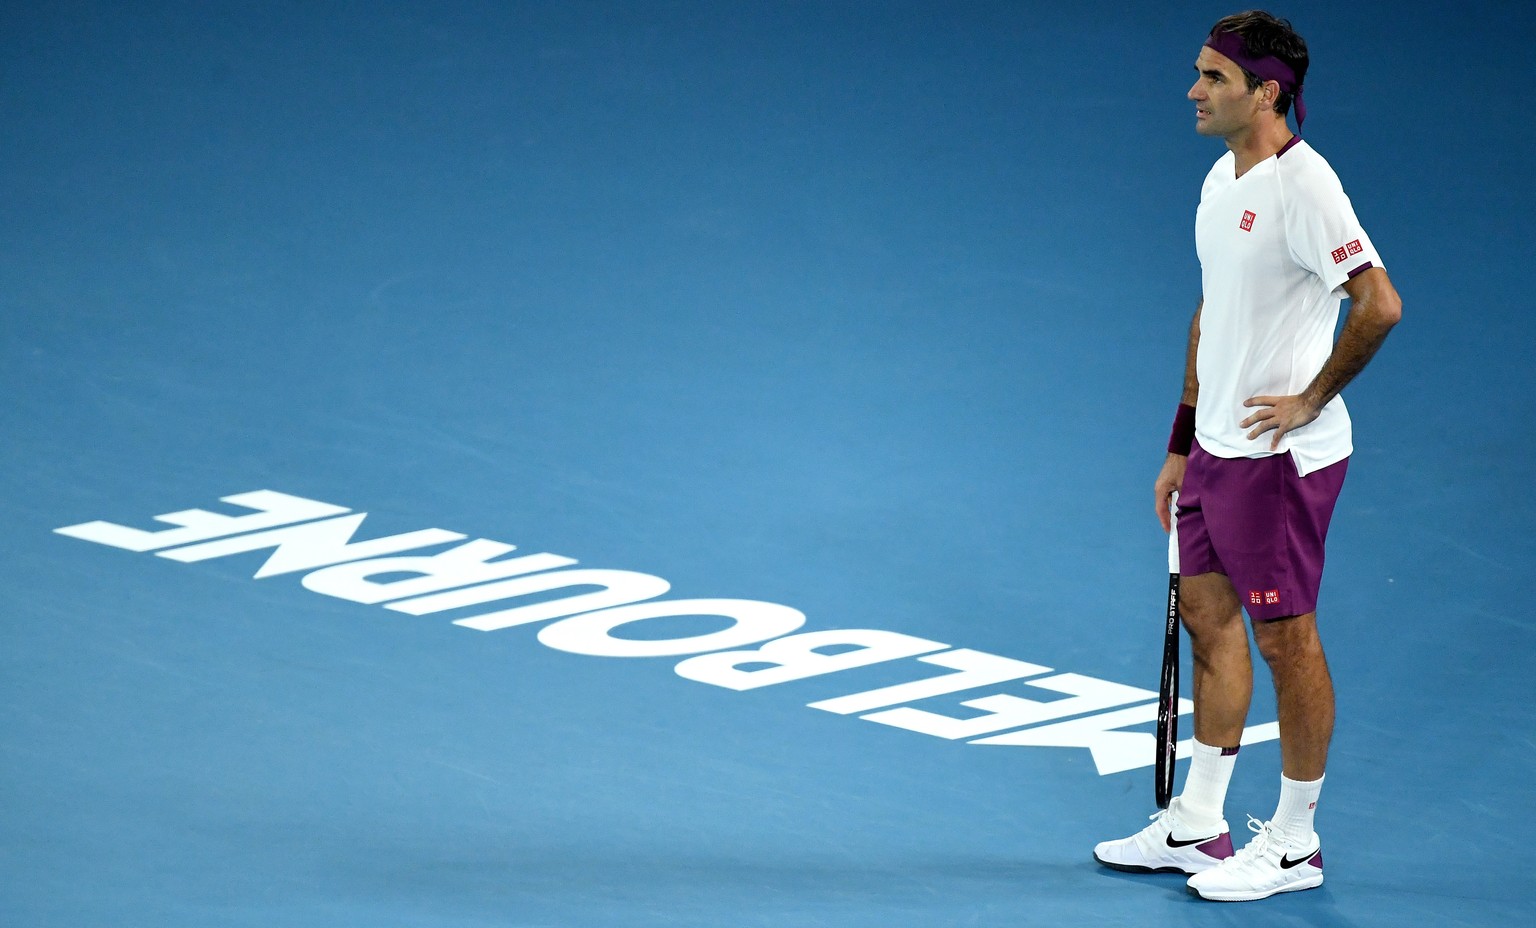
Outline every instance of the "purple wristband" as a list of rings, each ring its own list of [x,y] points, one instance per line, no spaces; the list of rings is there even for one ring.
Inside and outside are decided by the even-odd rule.
[[[1181,403],[1178,408],[1170,436],[1167,450],[1171,453],[1188,456],[1191,451],[1195,435],[1195,427],[1196,411],[1194,406]]]

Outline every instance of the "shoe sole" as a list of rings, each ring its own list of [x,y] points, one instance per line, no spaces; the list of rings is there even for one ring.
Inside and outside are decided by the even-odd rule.
[[[1258,891],[1247,893],[1236,893],[1217,895],[1205,895],[1192,886],[1187,888],[1188,893],[1204,901],[1227,902],[1258,901],[1280,893],[1309,890],[1321,886],[1323,882],[1322,874],[1314,878],[1309,878],[1293,882],[1269,891]]]
[[[1123,864],[1106,860],[1095,854],[1093,859],[1102,866],[1121,872],[1149,874],[1166,873],[1190,876],[1203,871],[1190,870],[1174,866],[1160,867],[1156,868],[1142,865]]]

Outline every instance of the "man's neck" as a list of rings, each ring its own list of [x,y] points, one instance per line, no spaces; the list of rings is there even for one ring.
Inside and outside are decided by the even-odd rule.
[[[1240,134],[1226,138],[1226,144],[1235,156],[1235,174],[1239,178],[1256,165],[1280,152],[1293,137],[1284,117],[1266,117]]]

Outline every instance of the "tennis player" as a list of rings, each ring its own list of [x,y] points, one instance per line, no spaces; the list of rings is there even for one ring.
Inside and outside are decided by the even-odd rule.
[[[1165,530],[1178,518],[1182,616],[1193,650],[1194,743],[1192,761],[1181,793],[1138,835],[1097,845],[1095,858],[1119,870],[1188,872],[1190,893],[1209,900],[1244,901],[1322,885],[1323,859],[1314,821],[1334,720],[1333,687],[1317,628],[1316,609],[1327,531],[1352,450],[1351,425],[1340,391],[1364,368],[1400,317],[1401,302],[1331,166],[1287,125],[1287,112],[1295,110],[1297,134],[1306,115],[1301,95],[1309,60],[1306,45],[1286,21],[1256,10],[1217,21],[1196,61],[1197,79],[1186,96],[1195,104],[1196,132],[1224,140],[1228,149],[1204,180],[1194,228],[1204,291],[1189,334],[1183,394],[1165,462],[1154,484],[1156,510]],[[1243,609],[1252,621],[1254,641],[1270,669],[1277,697],[1282,765],[1279,803],[1271,820],[1248,819],[1253,837],[1236,853],[1222,809],[1252,694],[1252,665]],[[1333,338],[1342,298],[1352,301],[1338,341]],[[1178,490],[1177,512],[1170,513],[1170,495]]]

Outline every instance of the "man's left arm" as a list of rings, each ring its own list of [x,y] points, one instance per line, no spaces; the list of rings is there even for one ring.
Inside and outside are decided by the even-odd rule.
[[[1341,333],[1329,357],[1315,378],[1300,394],[1285,396],[1255,396],[1245,401],[1244,406],[1260,408],[1241,423],[1242,428],[1252,428],[1247,437],[1252,440],[1269,431],[1274,431],[1271,450],[1277,452],[1282,436],[1314,421],[1324,406],[1361,372],[1382,345],[1391,329],[1401,319],[1401,300],[1384,269],[1373,266],[1342,284],[1351,299],[1351,306]]]

